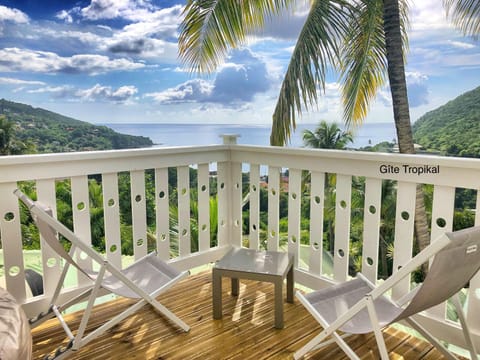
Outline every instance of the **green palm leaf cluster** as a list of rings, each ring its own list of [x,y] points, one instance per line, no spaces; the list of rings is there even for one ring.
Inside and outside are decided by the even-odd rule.
[[[332,1],[313,1],[310,12],[302,29],[295,47],[282,84],[272,120],[272,130],[270,140],[271,145],[284,145],[290,137],[296,126],[296,116],[301,113],[302,107],[309,108],[318,102],[317,92],[319,87],[324,91],[326,77],[329,66],[337,67],[340,62],[340,41],[348,31],[348,20],[353,10],[349,3],[339,0]]]
[[[350,131],[343,131],[336,123],[329,124],[325,121],[321,121],[314,131],[308,130],[304,130],[303,135],[303,141],[305,146],[313,148],[321,149],[345,149],[348,143],[353,143],[353,137]]]

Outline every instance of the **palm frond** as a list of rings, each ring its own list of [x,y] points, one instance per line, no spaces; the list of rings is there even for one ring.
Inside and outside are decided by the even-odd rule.
[[[476,37],[477,39],[480,32],[480,0],[443,0],[443,3],[446,9],[447,13],[447,17],[451,18],[454,25],[461,30],[464,34]]]
[[[345,43],[342,49],[342,57],[343,61],[341,69],[342,85],[342,95],[344,107],[344,120],[348,125],[360,123],[367,115],[370,103],[379,88],[384,85],[387,67],[383,26],[383,3],[375,0],[363,0],[349,23],[350,27]]]
[[[230,49],[245,43],[247,35],[262,27],[266,19],[289,7],[295,1],[291,0],[244,0],[240,1],[224,0],[190,0],[186,6],[183,13],[184,18],[180,26],[179,45],[179,56],[182,62],[197,72],[213,72],[225,57]]]
[[[284,145],[289,138],[296,125],[296,117],[302,110],[302,106],[308,108],[317,102],[317,87],[325,88],[325,80],[328,66],[337,66],[339,61],[339,40],[343,38],[346,30],[347,19],[352,9],[349,1],[337,0],[324,1],[318,0],[313,2],[308,16],[299,36],[283,81],[273,116],[272,130],[270,140],[271,145]]]
[[[342,95],[344,107],[344,120],[347,125],[359,125],[367,115],[371,101],[375,98],[377,91],[386,83],[387,66],[383,16],[383,2],[375,0],[358,0],[356,10],[349,24],[350,28],[342,48],[342,65],[341,69],[342,87]],[[408,1],[402,0],[399,3],[400,12],[403,54],[407,54],[408,42],[407,32],[409,27],[408,16]]]

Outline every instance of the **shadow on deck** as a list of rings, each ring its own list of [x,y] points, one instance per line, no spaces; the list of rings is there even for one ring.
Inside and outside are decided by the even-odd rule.
[[[294,304],[285,303],[284,312],[285,328],[281,330],[274,329],[273,292],[273,284],[242,280],[238,299],[230,296],[229,280],[224,278],[223,295],[223,320],[212,320],[212,293],[210,272],[204,272],[187,278],[159,297],[160,301],[192,327],[189,333],[182,332],[155,313],[150,306],[146,306],[139,311],[99,338],[94,340],[72,355],[70,359],[157,359],[177,359],[181,360],[200,359],[204,360],[243,359],[293,359],[293,353],[314,336],[321,328],[296,299]],[[396,329],[390,328],[385,331],[386,341],[392,359],[440,359],[443,357],[430,344]],[[51,351],[56,349],[60,341],[66,340],[62,329],[56,320],[51,320],[33,330],[34,359],[41,359]],[[122,299],[101,304],[96,307],[89,326],[96,327],[120,311],[130,302]],[[376,345],[373,335],[362,335],[350,338],[349,342],[362,359],[377,359]],[[343,352],[334,344],[309,355],[306,359],[345,359]],[[81,318],[77,313],[66,316],[66,320],[76,329]]]

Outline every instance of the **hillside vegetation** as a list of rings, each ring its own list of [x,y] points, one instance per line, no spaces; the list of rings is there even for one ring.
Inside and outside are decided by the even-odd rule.
[[[414,123],[413,128],[415,142],[421,145],[431,151],[438,151],[443,155],[467,157],[480,157],[480,86],[478,88],[463,94],[440,107],[427,113],[421,117]]]
[[[5,115],[8,121],[15,123],[15,137],[22,141],[33,143],[39,153],[67,152],[78,151],[103,150],[148,147],[154,144],[148,137],[127,135],[118,133],[111,129],[105,126],[98,126],[85,122],[64,116],[53,112],[23,104],[0,99],[0,115]]]

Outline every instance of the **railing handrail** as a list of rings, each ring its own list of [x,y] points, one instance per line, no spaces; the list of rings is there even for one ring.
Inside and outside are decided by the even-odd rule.
[[[421,182],[429,182],[429,174],[405,174],[401,166],[406,164],[417,165],[434,164],[453,171],[457,169],[480,170],[480,163],[479,159],[416,154],[383,153],[345,150],[314,149],[245,145],[207,145],[203,146],[189,146],[148,148],[81,152],[6,156],[0,157],[0,183],[36,178],[36,174],[32,170],[48,164],[51,171],[59,164],[64,168],[65,163],[86,163],[97,164],[108,161],[116,161],[121,160],[122,165],[110,165],[111,171],[126,171],[134,167],[126,164],[131,164],[137,159],[150,159],[158,157],[166,157],[174,155],[178,158],[183,155],[183,161],[171,162],[161,166],[175,166],[193,164],[203,155],[214,155],[208,160],[212,162],[223,161],[245,161],[255,164],[263,164],[261,154],[273,158],[280,156],[300,157],[306,159],[314,159],[318,158],[333,160],[336,164],[340,161],[360,161],[364,164],[382,164],[396,166],[400,166],[400,174],[388,173],[378,173],[376,177],[386,179]],[[457,172],[454,179],[461,182],[459,186],[472,187],[470,179],[459,178]],[[355,175],[364,176],[371,176],[372,172],[368,169]],[[55,172],[50,172],[48,177],[55,177]],[[76,174],[59,174],[59,176],[72,176]],[[86,173],[90,169],[84,169],[80,172]],[[253,151],[257,156],[249,157]],[[325,171],[325,164],[321,164],[322,168]],[[189,159],[188,154],[194,157]]]
[[[78,161],[85,160],[115,158],[131,158],[156,155],[166,155],[171,154],[205,152],[223,150],[253,150],[259,153],[277,153],[280,151],[286,155],[319,156],[338,159],[346,159],[357,158],[360,160],[381,161],[401,164],[407,161],[416,164],[422,164],[426,162],[434,162],[444,166],[480,169],[480,162],[478,158],[455,157],[450,157],[438,155],[420,154],[406,154],[396,153],[374,152],[354,150],[318,149],[298,147],[261,146],[257,145],[233,144],[214,144],[210,145],[186,146],[163,146],[142,148],[109,150],[32,154],[20,155],[0,156],[0,166],[15,164],[31,163],[34,158],[36,162]]]

